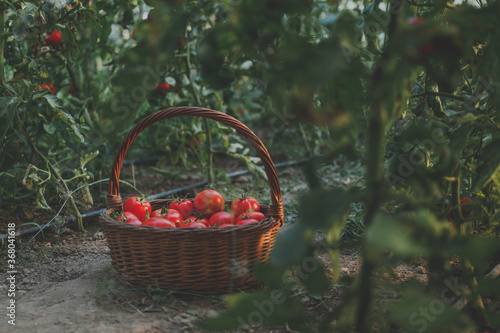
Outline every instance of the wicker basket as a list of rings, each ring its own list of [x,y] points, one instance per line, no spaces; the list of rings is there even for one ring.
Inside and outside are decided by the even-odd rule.
[[[281,194],[276,169],[267,150],[259,138],[246,126],[234,118],[218,111],[195,107],[176,107],[155,112],[142,120],[131,129],[124,139],[115,156],[112,166],[107,199],[107,210],[100,215],[99,221],[103,227],[109,248],[113,266],[121,278],[134,285],[192,292],[202,294],[218,294],[235,292],[257,286],[253,271],[254,262],[267,262],[279,229],[283,222],[283,210]],[[151,125],[161,120],[178,116],[193,116],[210,118],[233,128],[247,139],[256,150],[263,163],[270,187],[272,205],[262,206],[261,210],[267,217],[259,223],[230,228],[206,228],[202,229],[180,228],[159,228],[128,225],[111,218],[110,213],[122,211],[122,199],[119,193],[119,177],[122,163],[128,149],[138,134]],[[167,200],[157,200],[152,202],[153,209],[160,207]]]

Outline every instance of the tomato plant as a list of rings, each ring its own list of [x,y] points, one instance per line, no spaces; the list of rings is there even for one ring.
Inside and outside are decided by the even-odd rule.
[[[214,190],[204,190],[196,195],[193,203],[195,211],[203,217],[209,217],[218,212],[223,210],[225,204],[223,196],[218,192]]]
[[[129,212],[135,215],[140,221],[144,221],[151,216],[151,204],[143,197],[139,197],[135,196],[127,199],[123,204],[123,208],[124,212]]]

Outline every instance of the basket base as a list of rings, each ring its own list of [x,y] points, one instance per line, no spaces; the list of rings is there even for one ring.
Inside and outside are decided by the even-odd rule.
[[[271,217],[258,223],[230,228],[210,228],[185,230],[189,228],[158,228],[127,225],[110,218],[106,215],[102,215],[100,220],[109,247],[113,268],[123,280],[137,287],[166,289],[201,294],[225,294],[255,288],[260,284],[255,280],[254,263],[267,262],[281,224]]]

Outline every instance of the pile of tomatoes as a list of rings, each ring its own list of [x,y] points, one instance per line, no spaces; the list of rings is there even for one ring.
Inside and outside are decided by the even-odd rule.
[[[123,213],[116,217],[118,220],[128,224],[144,226],[159,227],[182,228],[232,227],[242,225],[257,223],[266,218],[260,211],[260,204],[253,196],[243,196],[232,201],[229,211],[225,211],[225,202],[223,197],[218,191],[208,189],[198,193],[193,201],[189,199],[178,199],[172,202],[165,208],[152,211],[151,205],[144,197],[131,197],[126,200],[123,205]]]

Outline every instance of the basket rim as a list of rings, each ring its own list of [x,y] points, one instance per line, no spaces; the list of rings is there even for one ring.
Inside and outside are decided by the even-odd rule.
[[[159,233],[179,233],[181,234],[186,232],[193,233],[229,233],[240,230],[247,231],[257,229],[261,229],[265,230],[273,228],[277,224],[281,224],[276,217],[266,215],[266,218],[256,223],[241,225],[234,225],[234,227],[220,228],[217,227],[197,228],[186,227],[182,228],[164,228],[140,225],[140,226],[124,223],[110,217],[109,215],[116,211],[112,209],[105,209],[99,216],[99,222],[109,227],[126,230],[126,229],[146,232]]]

